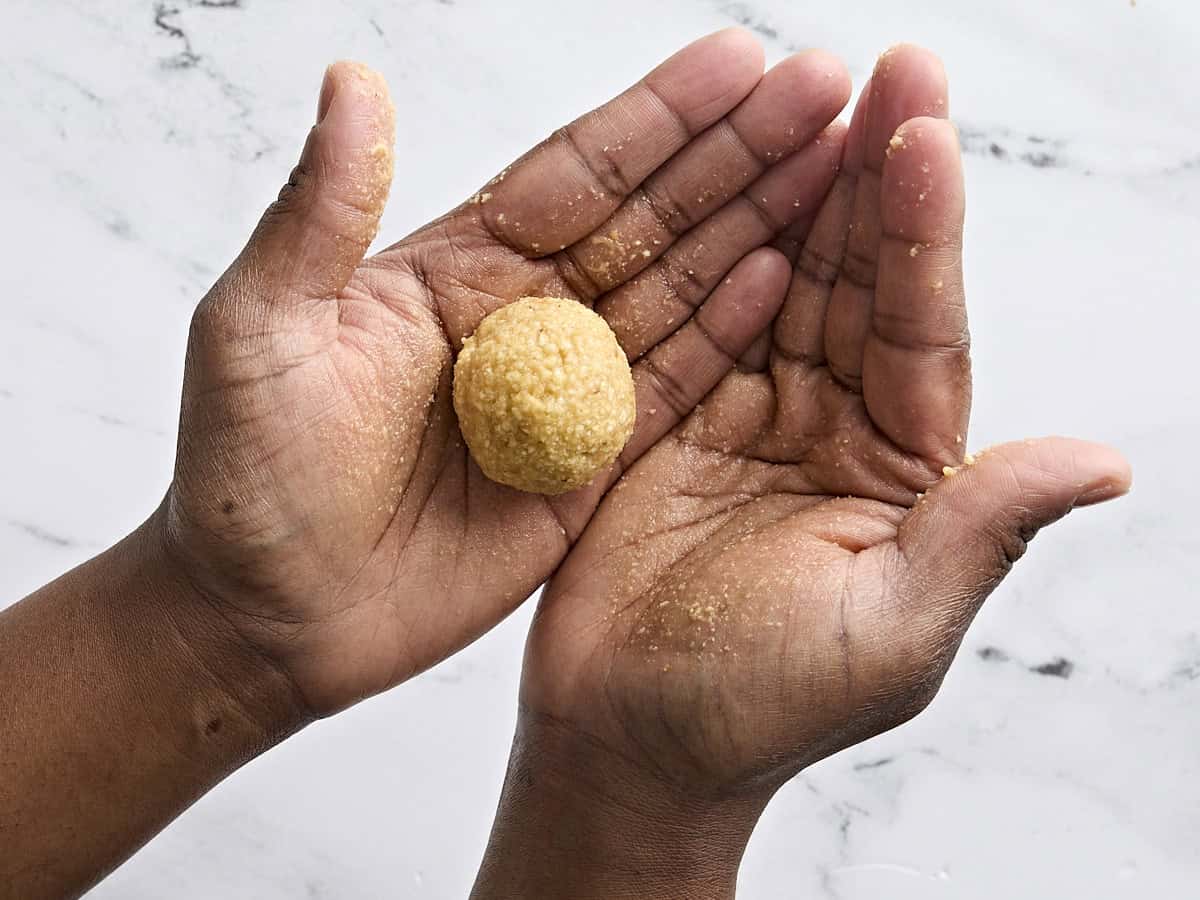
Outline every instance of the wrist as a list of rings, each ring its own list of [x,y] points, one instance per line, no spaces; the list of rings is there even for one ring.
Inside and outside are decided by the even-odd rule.
[[[0,683],[14,688],[0,692],[0,756],[5,774],[0,780],[0,828],[5,834],[0,861],[0,896],[76,896],[116,865],[215,783],[304,723],[283,679],[239,645],[164,553],[152,519],[121,542],[0,613]]]
[[[225,724],[234,724],[247,753],[255,755],[307,724],[313,718],[288,675],[249,641],[228,618],[223,605],[229,599],[210,596],[190,574],[184,562],[172,549],[160,510],[111,552],[128,556],[145,588],[143,602],[117,612],[126,616],[148,616],[152,621],[157,641],[164,653],[174,656],[175,664],[195,688],[195,717],[209,737],[216,737]]]
[[[747,843],[770,793],[702,797],[613,753],[594,739],[550,718],[522,709],[496,820],[472,897],[477,900],[503,896],[597,898],[726,898],[734,896],[738,868]]]

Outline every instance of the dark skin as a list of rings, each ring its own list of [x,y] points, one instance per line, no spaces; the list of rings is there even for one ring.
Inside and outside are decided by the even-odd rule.
[[[1129,488],[1128,465],[1111,449],[1059,438],[997,446],[964,464],[970,400],[969,350],[961,264],[963,193],[959,147],[947,114],[947,85],[939,60],[916,47],[899,47],[882,57],[852,119],[841,172],[811,227],[781,241],[795,267],[779,259],[778,290],[788,297],[765,342],[618,482],[545,592],[527,645],[518,733],[496,825],[475,897],[732,897],[741,854],[762,809],[777,788],[807,765],[908,720],[931,701],[973,616],[1038,529],[1077,507],[1117,497]]]
[[[719,886],[770,786],[805,761],[887,721],[848,690],[830,694],[824,720],[794,713],[805,701],[780,680],[796,674],[758,657],[774,648],[753,630],[728,635],[755,678],[727,683],[732,696],[761,687],[774,725],[803,720],[808,731],[752,735],[715,758],[703,752],[722,732],[702,689],[713,683],[705,656],[677,670],[682,702],[656,694],[663,651],[691,659],[646,596],[718,590],[718,578],[790,571],[760,538],[775,525],[807,552],[864,532],[902,548],[910,522],[962,524],[940,510],[976,511],[999,494],[970,492],[912,504],[951,447],[912,449],[887,429],[953,421],[952,382],[916,364],[910,405],[890,423],[873,401],[871,341],[828,367],[790,346],[812,302],[787,291],[791,270],[784,250],[837,236],[845,189],[858,143],[833,121],[850,92],[844,69],[826,53],[801,53],[762,75],[760,48],[742,31],[713,35],[681,51],[624,94],[535,147],[462,206],[368,260],[390,179],[393,115],[381,78],[354,64],[330,68],[300,165],[238,259],[198,306],[190,335],[175,477],[160,508],[129,539],[0,614],[0,837],[0,897],[62,897],[82,892],[226,774],[307,723],[403,681],[471,641],[558,569],[531,639],[519,742],[495,848],[516,834],[535,852],[548,827],[610,849],[607,871],[618,878],[641,871],[647,807],[677,846],[648,864],[680,892],[698,875]],[[525,494],[486,481],[463,447],[449,399],[453,354],[488,311],[529,293],[572,297],[593,306],[611,325],[632,361],[639,408],[634,434],[617,463],[587,488],[554,499]],[[1076,447],[1077,470],[1038,466],[1092,501],[1123,489],[1124,468]],[[827,337],[841,305],[846,350],[867,309],[886,309],[883,251],[877,291],[828,302]],[[704,814],[724,838],[699,855],[720,865],[675,873],[662,860],[687,858],[692,816]],[[795,393],[795,416],[784,415],[781,353],[810,367],[808,385],[836,367],[838,384]],[[850,481],[822,466],[835,421],[858,422]],[[821,608],[836,583],[821,566],[775,590]],[[828,493],[855,494],[860,484],[855,527],[843,532],[814,518]],[[957,293],[954,232],[911,235],[945,263],[948,313]],[[595,858],[565,855],[558,890],[596,891]],[[607,560],[631,532],[645,533],[649,557],[617,573]],[[517,871],[487,865],[479,890],[543,889]],[[581,809],[576,802],[616,786],[645,804]],[[681,766],[673,737],[685,716],[699,738]],[[1027,506],[1045,486],[1019,481],[1002,499]],[[883,429],[895,447],[872,463],[869,429]],[[761,521],[735,501],[759,491],[772,518]],[[712,505],[693,527],[679,517],[681,503]],[[933,525],[912,532],[934,549],[946,544]],[[766,592],[737,583],[748,613]],[[597,688],[612,679],[620,703],[597,702]],[[989,467],[986,459],[955,482],[969,486]],[[675,536],[686,533],[700,553],[681,553]],[[878,661],[864,648],[854,647],[866,672]],[[744,548],[728,538],[740,526],[751,535]],[[918,595],[906,570],[899,597]],[[926,572],[927,585],[948,583],[948,573]]]
[[[380,76],[352,63],[330,68],[300,164],[238,258],[198,306],[191,328],[174,479],[160,508],[127,540],[0,614],[0,830],[0,897],[60,897],[86,889],[227,773],[305,724],[405,680],[463,646],[503,617],[550,575],[582,531],[608,486],[705,395],[777,313],[773,253],[761,245],[816,211],[836,172],[844,130],[833,122],[849,95],[848,77],[836,58],[814,51],[788,59],[764,75],[761,49],[747,33],[734,29],[704,38],[669,59],[618,98],[550,136],[460,207],[368,260],[362,256],[376,232],[389,185],[395,116]],[[449,400],[454,353],[488,311],[530,293],[572,297],[595,307],[611,322],[633,361],[639,415],[633,436],[614,467],[588,487],[553,499],[522,493],[486,480],[463,445]]]
[[[189,354],[176,478],[157,522],[169,549],[246,643],[285,673],[304,712],[321,717],[404,680],[458,649],[507,614],[549,576],[582,530],[608,485],[704,396],[775,314],[770,252],[750,253],[781,230],[814,213],[835,173],[842,131],[832,124],[849,92],[843,68],[818,51],[791,58],[762,76],[760,50],[739,31],[721,32],[682,51],[610,104],[581,118],[517,161],[462,206],[366,261],[359,261],[382,208],[379,157],[392,133],[382,80],[370,73],[349,75],[347,97],[358,88],[357,146],[324,145],[318,125],[296,186],[267,217],[249,247],[198,309]],[[587,488],[556,498],[525,493],[488,481],[471,459],[457,427],[450,396],[453,356],[484,315],[506,302],[528,295],[564,296],[593,305],[611,322],[632,357],[639,412],[636,429],[615,468]],[[369,181],[339,185],[340,171]],[[312,183],[316,171],[328,172],[331,183]],[[686,295],[687,310],[669,304]]]

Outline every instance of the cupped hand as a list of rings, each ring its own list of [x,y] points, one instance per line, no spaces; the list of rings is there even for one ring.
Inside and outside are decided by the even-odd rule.
[[[947,119],[947,88],[941,64],[927,52],[903,46],[882,56],[852,118],[841,172],[814,221],[799,224],[777,244],[794,259],[794,272],[779,258],[770,263],[772,284],[787,298],[768,342],[757,344],[693,413],[645,455],[614,487],[546,591],[530,635],[522,691],[522,736],[553,732],[555,747],[578,736],[589,759],[610,758],[697,797],[771,790],[807,764],[904,721],[931,700],[972,617],[1038,529],[1077,507],[1116,497],[1129,487],[1128,466],[1114,450],[1067,439],[1027,440],[965,455],[971,381],[961,261],[964,196],[957,134]]]
[[[375,234],[391,178],[394,113],[381,77],[359,65],[338,63],[327,72],[315,124],[293,175],[237,260],[199,305],[191,329],[175,479],[155,521],[171,553],[244,648],[286,675],[306,713],[321,716],[401,681],[477,637],[531,593],[557,567],[610,483],[702,398],[778,311],[774,255],[756,249],[815,210],[837,171],[843,133],[833,120],[848,98],[848,78],[837,60],[815,51],[790,58],[763,76],[761,50],[745,32],[721,32],[685,48],[616,99],[553,134],[456,209],[370,259],[362,256]],[[613,470],[575,493],[552,498],[518,492],[485,479],[463,445],[451,404],[452,364],[459,346],[488,312],[525,295],[567,296],[591,305],[609,320],[633,362],[638,406],[637,429]]]

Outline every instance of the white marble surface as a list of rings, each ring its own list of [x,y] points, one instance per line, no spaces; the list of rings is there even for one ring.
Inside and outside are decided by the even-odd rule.
[[[5,213],[0,236],[0,604],[13,600],[120,537],[154,507],[169,479],[186,326],[192,306],[236,250],[288,171],[310,121],[323,64],[344,55],[364,59],[387,73],[401,114],[396,185],[383,234],[393,239],[452,204],[554,125],[610,95],[682,42],[737,19],[758,32],[775,60],[793,48],[820,44],[845,56],[859,84],[881,48],[906,38],[943,53],[969,155],[968,271],[977,378],[974,443],[1057,431],[1115,442],[1135,463],[1135,493],[1111,507],[1084,511],[1044,534],[980,617],[933,708],[906,727],[816,766],[782,791],[756,833],[743,870],[743,895],[776,898],[1196,897],[1200,875],[1200,489],[1191,463],[1200,439],[1195,332],[1200,326],[1195,276],[1200,239],[1200,5],[1187,0],[1059,0],[855,2],[624,0],[593,4],[398,0],[286,3],[282,0],[5,0],[0,33],[0,162]],[[449,898],[465,895],[489,827],[510,736],[526,608],[476,645],[416,681],[302,733],[222,784],[94,892],[97,898]]]

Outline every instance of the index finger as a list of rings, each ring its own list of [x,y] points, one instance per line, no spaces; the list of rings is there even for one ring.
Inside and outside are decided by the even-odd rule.
[[[647,177],[699,133],[725,115],[749,94],[763,73],[763,50],[745,29],[731,28],[706,36],[680,50],[619,96],[562,128],[510,166],[473,198],[489,231],[514,248],[531,255],[579,241],[606,220],[622,201]]]

